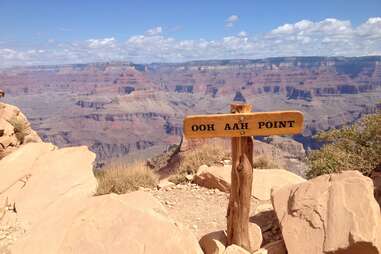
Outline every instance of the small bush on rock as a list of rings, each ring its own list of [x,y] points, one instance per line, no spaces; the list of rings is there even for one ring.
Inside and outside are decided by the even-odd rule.
[[[379,112],[375,114],[366,116],[361,120],[351,126],[320,133],[317,135],[317,139],[326,143],[321,149],[310,152],[308,157],[311,170],[306,174],[310,178],[325,174],[340,172],[344,170],[358,170],[368,177],[376,167],[381,164],[381,113]]]
[[[14,131],[17,139],[18,139],[21,144],[24,142],[24,138],[28,135],[30,134],[30,127],[27,122],[26,123],[23,119],[16,116],[14,117],[12,117],[8,122],[14,127]]]
[[[137,162],[133,164],[129,165],[121,162],[117,163],[111,163],[107,165],[95,174],[98,181],[97,195],[101,195],[111,193],[123,194],[129,192],[134,191],[139,189],[139,187],[151,188],[156,186],[158,181],[157,175],[142,162]]]

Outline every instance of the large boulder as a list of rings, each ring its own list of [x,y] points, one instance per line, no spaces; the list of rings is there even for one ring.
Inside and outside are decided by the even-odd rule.
[[[19,215],[28,220],[32,224],[39,219],[40,212],[45,210],[60,199],[65,197],[74,195],[86,198],[94,195],[97,183],[93,173],[93,164],[96,155],[83,145],[82,147],[71,147],[50,151],[40,156],[32,165],[30,169],[30,174],[25,185],[17,194],[14,201],[17,206]],[[62,206],[58,209],[69,209],[71,204],[68,202],[68,207]]]
[[[149,193],[139,191],[123,195],[112,194],[84,199],[69,210],[60,211],[61,202],[51,204],[54,208],[48,208],[47,219],[42,220],[22,239],[13,246],[12,253],[47,254],[54,253],[59,254],[82,253],[80,254],[107,253],[119,254],[126,253],[141,254],[145,253],[166,254],[199,254],[203,253],[196,240],[189,231],[176,223],[169,218],[166,211],[158,201]]]
[[[270,200],[271,196],[271,190],[274,188],[280,188],[287,185],[292,185],[300,183],[305,182],[305,179],[286,170],[280,169],[253,169],[253,175],[252,196],[257,199],[262,200]],[[218,189],[224,192],[230,192],[231,184],[231,165],[217,166],[210,166],[203,165],[199,169],[193,180],[195,183],[201,186],[212,189]]]
[[[42,143],[31,143],[22,146],[14,152],[0,161],[0,227],[11,230],[5,234],[7,238],[15,240],[5,242],[5,247],[13,254],[23,253],[38,254],[63,253],[67,254],[74,253],[138,253],[178,253],[203,254],[200,246],[191,232],[170,219],[165,209],[151,194],[144,192],[136,192],[120,196],[112,194],[94,197],[96,186],[96,180],[92,172],[95,154],[89,151],[87,147],[75,147],[59,149],[50,144]],[[4,244],[0,238],[0,251]],[[15,220],[9,220],[15,216]]]
[[[13,153],[6,157],[0,160],[0,191],[1,189],[0,198],[1,203],[1,197],[5,198],[6,195],[10,200],[14,199],[14,194],[22,190],[26,183],[27,178],[31,177],[31,175],[35,173],[34,166],[41,156],[49,152],[57,149],[55,146],[49,143],[30,143],[13,152]]]
[[[15,235],[19,238],[25,233],[33,232],[34,228],[38,227],[42,221],[53,221],[57,227],[66,226],[64,218],[66,215],[71,213],[87,199],[93,196],[96,188],[96,182],[92,170],[95,154],[87,149],[87,147],[77,147],[58,149],[53,144],[43,143],[29,143],[22,146],[11,154],[0,160],[0,205],[5,204],[5,214],[2,215],[4,219],[0,221],[0,227],[11,229],[7,234],[13,234],[9,238],[15,240]]]
[[[273,192],[272,197],[273,205],[281,225],[283,237],[289,254],[307,253],[312,254],[330,253],[351,254],[359,253],[376,254],[381,252],[381,218],[380,209],[373,195],[373,184],[370,178],[366,177],[355,171],[348,171],[338,174],[324,175],[301,184],[284,187]]]

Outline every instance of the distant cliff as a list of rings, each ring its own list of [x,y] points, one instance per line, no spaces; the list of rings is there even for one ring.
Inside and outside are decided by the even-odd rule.
[[[29,117],[33,127],[45,141],[50,141],[60,146],[79,145],[87,145],[103,160],[111,157],[141,154],[154,154],[167,149],[172,144],[178,143],[182,134],[182,121],[185,115],[191,114],[228,112],[230,103],[234,101],[252,103],[255,111],[285,110],[290,109],[303,111],[305,115],[305,130],[303,135],[293,137],[303,143],[306,148],[317,146],[312,137],[315,133],[355,121],[365,114],[375,112],[381,99],[381,56],[347,58],[341,57],[287,57],[252,60],[227,60],[197,61],[182,63],[158,63],[143,65],[119,62],[49,66],[21,67],[0,70],[0,86],[9,96],[5,99],[10,103],[19,106]]]

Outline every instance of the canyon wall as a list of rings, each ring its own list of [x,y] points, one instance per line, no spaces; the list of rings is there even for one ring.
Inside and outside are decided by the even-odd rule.
[[[98,154],[98,160],[107,160],[113,157],[129,157],[134,159],[164,151],[172,144],[178,143],[182,134],[182,121],[185,115],[229,112],[229,103],[234,101],[252,103],[255,111],[289,110],[299,110],[305,113],[305,132],[293,138],[303,143],[306,149],[317,147],[311,136],[320,131],[354,122],[365,114],[373,113],[381,106],[381,56],[352,58],[334,57],[293,57],[252,60],[226,60],[198,61],[182,63],[161,63],[142,65],[124,62],[100,63],[51,66],[17,67],[0,70],[0,87],[6,94],[5,101],[20,107],[30,120],[33,127],[45,141],[52,142],[58,146],[87,145]]]

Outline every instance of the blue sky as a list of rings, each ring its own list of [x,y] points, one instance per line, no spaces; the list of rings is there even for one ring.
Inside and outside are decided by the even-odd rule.
[[[304,0],[250,1],[195,0],[189,1],[103,1],[57,0],[35,1],[0,0],[0,66],[31,64],[48,64],[101,61],[124,60],[138,62],[168,61],[172,62],[211,58],[256,58],[276,56],[303,55],[368,55],[381,54],[381,0],[338,0],[308,1]]]

